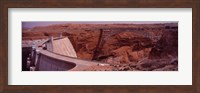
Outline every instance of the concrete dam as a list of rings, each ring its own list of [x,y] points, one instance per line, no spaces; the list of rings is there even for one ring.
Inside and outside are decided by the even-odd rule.
[[[137,34],[151,39],[155,41],[161,38],[161,36],[156,36],[149,32],[145,31],[144,28],[114,28],[116,29],[110,28],[101,28],[100,31],[99,39],[95,49],[94,54],[92,58],[92,61],[88,60],[82,60],[77,58],[77,55],[75,50],[71,42],[68,37],[63,37],[62,35],[59,37],[55,37],[57,38],[50,37],[49,39],[39,40],[35,40],[33,44],[29,44],[29,46],[26,46],[22,45],[22,70],[25,71],[69,71],[80,71],[90,66],[99,66],[108,65],[110,64],[102,63],[98,62],[99,58],[100,50],[102,50],[103,45],[105,44],[108,38],[122,31],[132,32],[137,33]],[[165,29],[171,31],[175,31],[179,28],[175,26],[169,27],[171,26],[164,26],[166,27],[158,28],[145,28],[145,29],[158,30]]]
[[[79,70],[79,71],[89,66],[99,65],[100,63],[93,61],[89,61],[85,60],[77,59],[77,55],[73,46],[68,38],[69,37],[64,37],[54,38],[52,37],[46,40],[38,41],[30,47],[31,46],[24,46],[22,50],[22,59],[23,61],[22,66],[23,64],[22,69],[24,71],[75,71]]]

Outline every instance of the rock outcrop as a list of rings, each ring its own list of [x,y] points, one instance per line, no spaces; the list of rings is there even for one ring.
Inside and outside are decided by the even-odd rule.
[[[178,31],[165,31],[162,36],[161,38],[152,49],[151,53],[150,51],[149,59],[155,59],[166,58],[177,57],[178,55]]]

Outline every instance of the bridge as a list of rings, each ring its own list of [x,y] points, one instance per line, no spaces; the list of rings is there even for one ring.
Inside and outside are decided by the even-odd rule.
[[[83,70],[89,66],[93,66],[97,65],[101,66],[102,63],[98,63],[97,61],[92,61],[77,59],[77,56],[72,44],[68,38],[69,37],[63,37],[55,38],[51,37],[50,39],[44,40],[39,43],[32,46],[31,51],[28,58],[27,57],[27,62],[26,66],[32,71],[79,71]]]
[[[143,36],[147,38],[151,38],[153,40],[159,39],[160,37],[161,36],[157,36],[153,35],[147,31],[144,30],[144,28],[113,28],[115,29],[111,28],[102,28],[101,30],[100,28],[100,33],[98,42],[93,56],[92,60],[99,60],[99,56],[100,52],[103,47],[103,46],[107,40],[108,39],[112,36],[122,32],[133,32],[141,36]],[[160,30],[163,28],[154,28],[154,30]]]

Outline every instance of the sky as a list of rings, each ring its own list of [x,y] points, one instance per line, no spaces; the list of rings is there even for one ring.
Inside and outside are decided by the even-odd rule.
[[[160,23],[172,23],[176,22],[177,24],[177,21],[26,21],[22,22],[22,27],[25,28],[31,28],[37,26],[46,26],[56,24],[69,24],[67,23],[74,24],[121,24],[119,23],[126,24],[145,24]]]

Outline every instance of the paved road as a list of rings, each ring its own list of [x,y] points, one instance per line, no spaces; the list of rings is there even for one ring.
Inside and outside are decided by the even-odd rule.
[[[41,54],[49,57],[55,59],[66,62],[67,63],[72,63],[76,65],[73,69],[70,70],[77,71],[78,70],[79,71],[89,66],[94,66],[95,65],[102,64],[94,61],[91,61],[83,60],[75,58],[62,55],[57,54],[46,50],[41,49],[43,48],[38,48],[38,51],[39,49]]]

